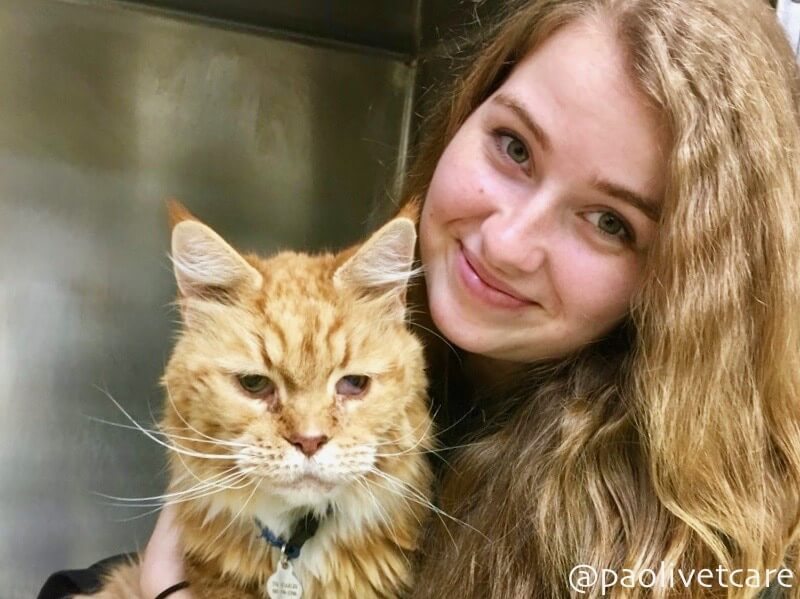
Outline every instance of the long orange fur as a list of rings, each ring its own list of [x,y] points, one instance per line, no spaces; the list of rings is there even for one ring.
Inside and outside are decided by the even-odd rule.
[[[191,593],[198,599],[266,598],[266,582],[277,566],[280,552],[258,537],[254,516],[267,523],[276,534],[287,536],[298,516],[309,509],[321,517],[320,529],[303,547],[292,568],[304,587],[303,599],[400,597],[411,587],[413,557],[430,502],[432,475],[426,455],[433,444],[422,345],[404,322],[405,278],[401,267],[394,278],[373,271],[387,260],[397,269],[413,258],[413,206],[363,243],[336,254],[280,253],[272,257],[242,256],[175,202],[170,210],[180,307],[184,323],[162,380],[167,398],[159,428],[176,451],[169,452],[170,475],[169,495],[188,500],[176,503]],[[337,488],[319,488],[312,483],[283,487],[275,481],[286,479],[302,460],[321,459],[326,450],[324,464],[343,479]],[[135,559],[111,572],[96,599],[141,597],[138,564]],[[263,374],[275,382],[278,394],[267,401],[250,396],[237,383],[237,374]],[[371,380],[363,397],[343,397],[336,393],[336,380],[346,375],[368,375]],[[316,455],[306,459],[289,440],[310,431],[330,439]]]

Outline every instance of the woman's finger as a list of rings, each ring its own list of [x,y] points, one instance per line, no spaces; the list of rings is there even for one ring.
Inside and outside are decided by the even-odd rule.
[[[145,597],[156,597],[166,589],[180,582],[185,580],[185,575],[180,535],[180,530],[175,518],[175,507],[167,505],[162,509],[154,529],[141,560],[141,566],[140,585]],[[170,594],[168,599],[192,599],[192,595],[187,588]]]

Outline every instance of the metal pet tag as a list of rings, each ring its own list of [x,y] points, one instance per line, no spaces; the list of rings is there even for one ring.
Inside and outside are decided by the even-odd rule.
[[[267,592],[270,599],[301,599],[303,590],[300,582],[296,577],[290,562],[284,559],[280,561],[276,570],[267,582]]]

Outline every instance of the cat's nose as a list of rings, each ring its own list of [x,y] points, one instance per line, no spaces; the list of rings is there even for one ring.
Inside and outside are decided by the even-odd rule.
[[[324,444],[328,442],[329,438],[323,435],[310,437],[296,434],[289,437],[284,437],[288,442],[299,450],[308,457],[313,456]]]

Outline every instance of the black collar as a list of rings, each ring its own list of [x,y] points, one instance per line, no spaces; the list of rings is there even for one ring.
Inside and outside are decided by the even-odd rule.
[[[282,550],[282,551],[288,559],[294,559],[298,557],[302,547],[316,532],[320,523],[320,519],[312,512],[308,512],[296,521],[292,528],[291,536],[287,540],[274,534],[270,529],[262,524],[258,518],[255,518],[256,525],[259,530],[259,536],[272,546]],[[331,509],[329,508],[326,516],[330,514]]]

